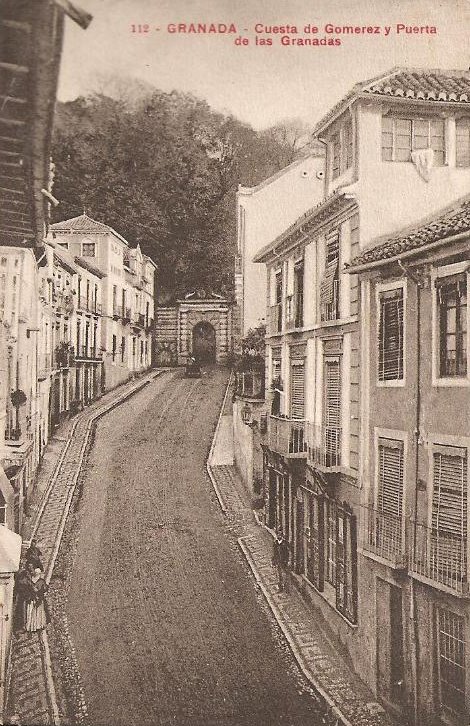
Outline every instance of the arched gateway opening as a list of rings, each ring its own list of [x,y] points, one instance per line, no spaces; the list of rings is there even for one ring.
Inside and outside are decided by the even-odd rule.
[[[198,323],[193,327],[192,336],[192,352],[197,361],[203,363],[216,363],[216,333],[212,324],[203,321]]]

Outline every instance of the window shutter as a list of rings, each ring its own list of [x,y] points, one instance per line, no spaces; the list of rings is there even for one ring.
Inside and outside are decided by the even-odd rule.
[[[403,289],[400,288],[392,291],[380,294],[379,348],[378,375],[380,381],[403,379]]]
[[[387,441],[381,440],[379,443],[379,452],[378,490],[377,507],[380,512],[394,517],[401,518],[403,510],[403,446],[402,442],[396,441]]]
[[[457,167],[466,167],[470,166],[470,118],[466,117],[464,118],[456,119],[456,163]]]
[[[433,455],[434,465],[432,513],[432,527],[435,532],[446,535],[451,535],[465,540],[467,536],[467,457],[444,454],[436,450]]]
[[[305,374],[305,373],[303,361],[301,364],[291,364],[291,380],[290,384],[291,402],[291,417],[295,419],[304,419],[304,413]]]
[[[325,363],[325,401],[324,422],[327,427],[339,427],[341,422],[341,381],[340,360],[327,360]]]

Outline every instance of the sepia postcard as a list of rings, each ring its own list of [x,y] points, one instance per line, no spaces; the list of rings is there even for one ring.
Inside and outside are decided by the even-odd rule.
[[[464,0],[0,0],[0,725],[49,726],[468,726],[470,722],[470,354],[468,288],[470,280],[470,2]]]

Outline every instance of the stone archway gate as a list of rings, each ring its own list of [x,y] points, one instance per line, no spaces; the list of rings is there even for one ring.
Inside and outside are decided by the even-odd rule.
[[[208,295],[201,293],[189,293],[184,299],[177,300],[176,305],[171,307],[158,307],[156,311],[156,323],[155,352],[156,364],[161,366],[176,365],[185,365],[192,353],[193,335],[193,328],[201,323],[208,323],[214,328],[216,348],[215,355],[217,363],[225,363],[232,350],[232,318],[233,314],[232,305],[227,299],[214,294]]]

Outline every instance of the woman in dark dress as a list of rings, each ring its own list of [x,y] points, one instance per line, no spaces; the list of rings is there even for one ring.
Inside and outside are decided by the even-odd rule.
[[[48,588],[48,586],[44,578],[44,574],[40,568],[36,568],[31,578],[32,586],[32,597],[26,604],[26,613],[25,628],[27,632],[32,633],[44,629],[50,620],[47,604],[45,598]]]

